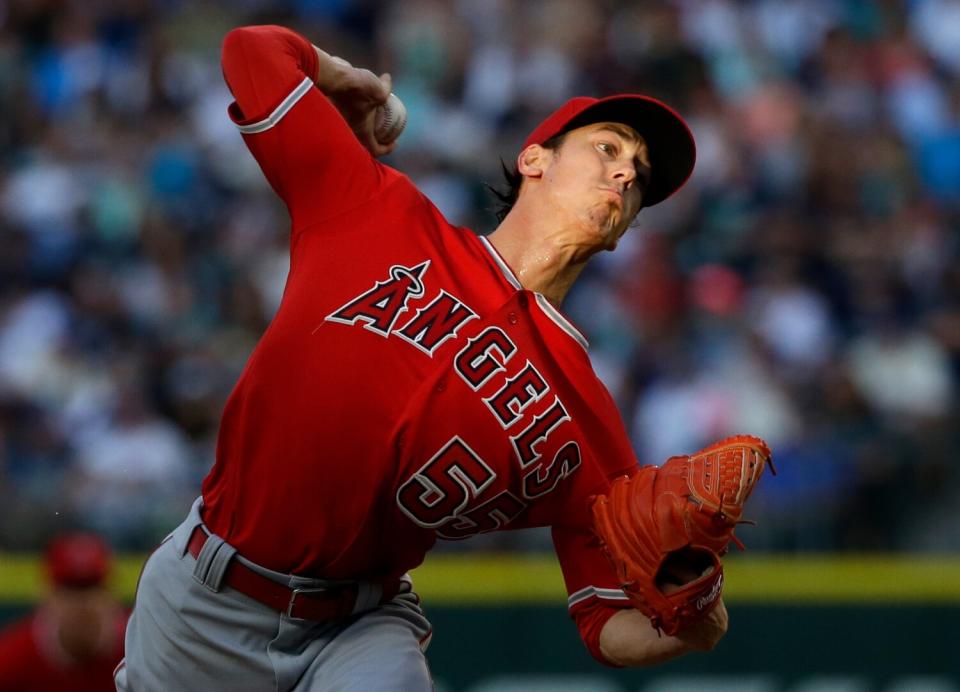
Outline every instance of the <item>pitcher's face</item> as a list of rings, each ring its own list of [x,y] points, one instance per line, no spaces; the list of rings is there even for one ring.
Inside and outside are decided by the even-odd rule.
[[[635,130],[623,124],[611,122],[601,122],[578,128],[567,133],[562,144],[557,150],[549,151],[543,170],[544,191],[552,198],[552,203],[558,205],[578,222],[594,243],[605,249],[613,249],[641,208],[644,192],[649,182],[651,173],[647,144]]]

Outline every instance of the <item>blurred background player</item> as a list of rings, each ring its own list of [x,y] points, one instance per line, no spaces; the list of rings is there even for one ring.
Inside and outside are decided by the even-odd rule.
[[[34,612],[13,623],[0,634],[0,692],[51,692],[55,690],[83,692],[101,692],[114,689],[113,672],[121,657],[127,613],[109,591],[107,583],[112,567],[112,554],[105,541],[90,533],[69,533],[51,541],[44,560],[48,591]]]

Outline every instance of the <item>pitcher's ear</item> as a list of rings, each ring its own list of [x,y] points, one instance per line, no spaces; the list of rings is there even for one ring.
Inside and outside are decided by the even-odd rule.
[[[542,176],[546,159],[549,155],[549,151],[540,145],[536,144],[532,144],[519,153],[517,160],[517,169],[524,177],[537,178]]]

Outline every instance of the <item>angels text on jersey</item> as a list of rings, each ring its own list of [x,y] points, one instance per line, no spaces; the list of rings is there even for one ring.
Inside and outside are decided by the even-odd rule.
[[[452,362],[455,373],[478,397],[508,437],[521,478],[520,488],[503,490],[488,498],[480,499],[497,478],[497,472],[459,435],[452,436],[413,474],[399,486],[396,497],[399,508],[416,524],[434,530],[441,538],[456,539],[501,528],[521,514],[531,501],[547,495],[580,466],[580,446],[572,439],[563,443],[552,456],[541,454],[541,448],[550,436],[563,437],[563,425],[572,422],[568,411],[533,362],[519,355],[519,348],[507,331],[498,326],[488,326],[460,347]],[[393,264],[386,278],[329,314],[325,321],[361,326],[384,337],[397,336],[432,358],[439,347],[455,337],[464,324],[479,317],[475,311],[443,289],[404,320],[400,317],[410,312],[409,301],[426,299],[425,277],[430,259],[410,267]]]

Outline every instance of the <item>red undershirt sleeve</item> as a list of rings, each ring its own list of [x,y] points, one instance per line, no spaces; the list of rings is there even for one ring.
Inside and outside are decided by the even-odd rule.
[[[605,658],[600,649],[599,641],[602,630],[611,617],[627,606],[611,606],[596,598],[591,598],[570,609],[570,613],[577,626],[583,641],[588,650],[595,659],[602,664],[609,667],[619,668],[624,666],[612,663]]]
[[[559,560],[568,594],[568,607],[586,647],[597,660],[607,666],[618,667],[606,660],[601,653],[599,643],[600,634],[607,621],[620,610],[631,607],[629,600],[617,584],[616,578],[600,548],[597,539],[588,531],[581,531],[563,527],[555,527],[552,532],[554,544]]]
[[[295,230],[309,226],[358,205],[371,198],[385,181],[382,167],[359,142],[339,112],[313,82],[318,70],[319,58],[311,43],[299,34],[283,27],[267,25],[243,27],[230,31],[224,39],[221,62],[224,78],[235,99],[227,110],[271,185],[287,205]]]

